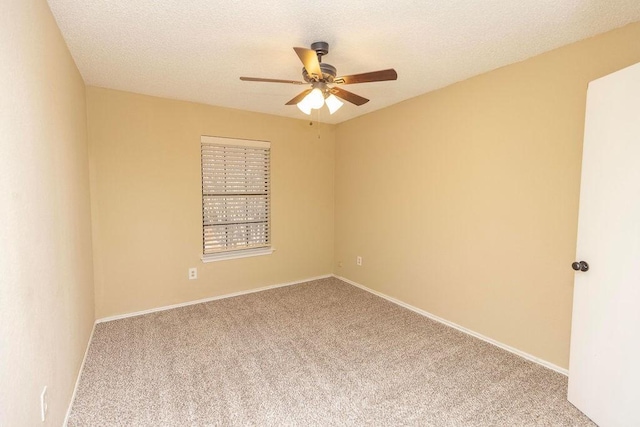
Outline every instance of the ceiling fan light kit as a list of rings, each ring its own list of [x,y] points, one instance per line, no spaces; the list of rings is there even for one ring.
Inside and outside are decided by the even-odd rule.
[[[314,82],[312,85],[313,89],[300,101],[296,104],[303,113],[310,115],[312,109],[319,109],[326,104],[331,114],[335,113],[343,104],[337,97],[330,93],[330,90],[326,83],[322,82]]]
[[[303,64],[302,75],[304,82],[288,80],[248,77],[239,77],[244,81],[297,84],[311,84],[311,88],[302,92],[285,104],[288,105],[296,105],[305,114],[310,115],[312,109],[319,109],[326,104],[331,115],[344,105],[338,98],[345,100],[357,106],[366,104],[369,100],[333,85],[352,84],[396,80],[398,75],[394,69],[389,69],[366,73],[337,77],[337,69],[333,66],[322,62],[322,57],[329,52],[329,45],[325,42],[316,42],[311,45],[311,49],[296,47],[293,48]]]

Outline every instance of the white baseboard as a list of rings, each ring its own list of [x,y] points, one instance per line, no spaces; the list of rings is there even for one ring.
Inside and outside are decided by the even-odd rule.
[[[80,380],[85,364],[92,339],[94,334],[95,328],[96,323],[94,322],[90,336],[86,346],[85,352],[82,361],[81,365],[78,371],[76,380],[73,391],[64,420],[63,425],[65,427],[67,426],[69,418],[76,395],[78,388]]]
[[[106,317],[97,319],[95,323],[100,323],[138,316],[161,311],[208,302],[216,300],[234,297],[242,295],[254,293],[276,288],[289,286],[301,283],[333,277],[334,277],[333,273],[325,275],[302,279],[296,281],[256,288],[238,292],[196,300],[160,307],[139,311]]]
[[[463,332],[521,357],[564,375],[568,377],[569,371],[545,360],[539,358],[510,346],[471,330],[449,321],[426,311],[418,308],[360,284],[340,276],[334,275],[336,278],[389,301],[438,322]]]

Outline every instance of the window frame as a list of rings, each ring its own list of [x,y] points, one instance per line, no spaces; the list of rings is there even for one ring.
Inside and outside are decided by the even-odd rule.
[[[201,253],[201,259],[203,263],[232,259],[268,255],[275,251],[271,243],[271,194],[270,171],[271,159],[270,154],[270,141],[264,141],[222,137],[202,135],[200,147],[201,177],[201,196],[202,208],[201,212],[202,216],[201,230],[202,234]],[[205,197],[212,197],[212,195],[205,194],[205,165],[204,150],[205,146],[238,147],[265,149],[268,153],[266,167],[267,165],[266,179],[267,177],[266,194],[266,207],[265,211],[266,221],[266,242],[265,246],[242,248],[235,248],[223,250],[212,253],[206,253],[206,241],[205,234],[207,229],[205,207]]]

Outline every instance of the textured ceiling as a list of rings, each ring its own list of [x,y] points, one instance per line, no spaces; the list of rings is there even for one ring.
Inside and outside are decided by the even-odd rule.
[[[640,0],[411,0],[325,1],[283,0],[262,1],[180,0],[48,0],[51,8],[86,84],[127,91],[303,119],[308,118],[295,107],[283,105],[305,87],[285,84],[241,82],[239,76],[301,80],[301,63],[291,47],[308,47],[313,41],[328,41],[331,51],[322,60],[335,66],[340,76],[395,67],[399,76],[397,81],[351,85],[342,87],[372,100],[360,108],[348,103],[331,117],[325,107],[314,119],[330,123],[338,123],[467,78],[606,31],[640,20]]]

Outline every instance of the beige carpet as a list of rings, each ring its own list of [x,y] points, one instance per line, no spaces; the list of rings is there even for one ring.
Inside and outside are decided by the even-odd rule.
[[[282,426],[359,425],[400,426],[575,426],[594,425],[566,400],[567,378],[333,278],[316,281],[97,325],[70,417],[69,426]]]

